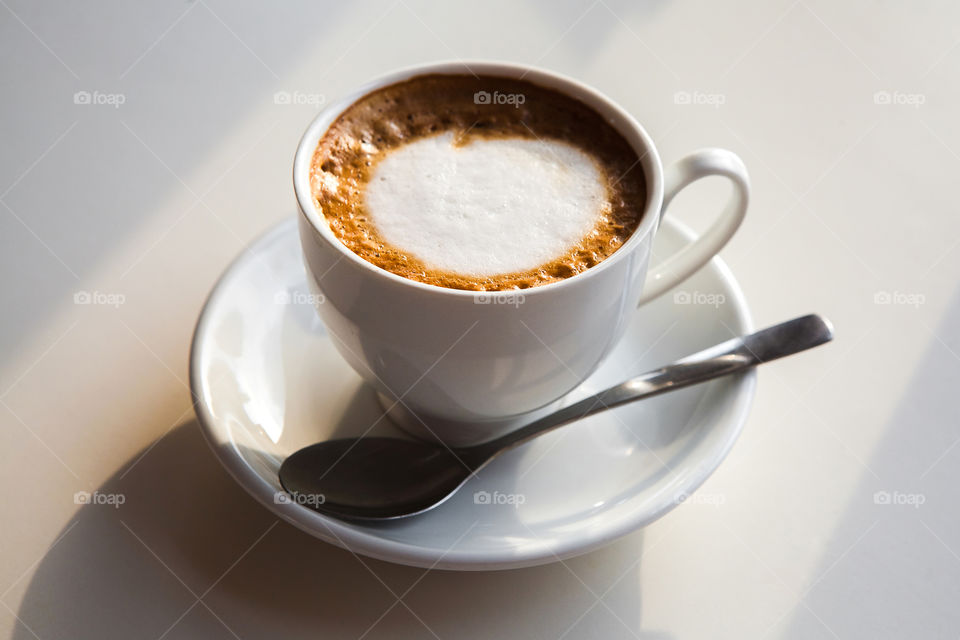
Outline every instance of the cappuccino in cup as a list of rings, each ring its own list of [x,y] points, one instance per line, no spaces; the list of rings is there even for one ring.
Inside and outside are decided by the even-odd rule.
[[[636,230],[646,208],[647,189],[640,157],[613,125],[579,99],[522,79],[463,74],[424,74],[380,88],[356,101],[340,114],[320,139],[310,165],[310,186],[316,206],[339,241],[369,263],[410,280],[452,289],[490,291],[530,288],[568,278],[597,265],[617,251]]]

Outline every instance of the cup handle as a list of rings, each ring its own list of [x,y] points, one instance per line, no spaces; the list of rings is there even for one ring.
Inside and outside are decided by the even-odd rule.
[[[734,188],[720,216],[706,232],[691,244],[653,268],[647,277],[643,292],[638,303],[643,304],[657,297],[688,278],[719,252],[735,233],[745,216],[749,199],[749,179],[747,171],[741,159],[731,151],[714,148],[708,148],[697,151],[685,157],[668,169],[665,174],[665,192],[658,226],[675,196],[684,188],[695,181],[708,176],[724,176],[732,182]]]

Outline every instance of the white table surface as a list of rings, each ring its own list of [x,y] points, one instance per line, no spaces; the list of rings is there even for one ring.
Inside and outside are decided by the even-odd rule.
[[[954,2],[646,2],[438,3],[418,2],[37,2],[2,0],[0,8],[0,295],[0,459],[4,480],[0,498],[0,628],[10,638],[502,638],[955,638],[960,628],[960,218],[955,177],[960,169],[960,5]],[[739,277],[759,326],[815,310],[834,320],[838,339],[829,347],[765,367],[745,433],[726,462],[700,491],[704,497],[602,550],[564,562],[525,570],[472,574],[419,570],[359,559],[277,521],[230,480],[200,438],[186,384],[189,339],[204,297],[227,262],[258,233],[295,212],[289,172],[295,143],[317,107],[274,103],[275,92],[332,99],[364,80],[403,65],[439,59],[482,57],[534,63],[587,81],[620,102],[646,125],[667,163],[700,146],[724,146],[741,154],[752,174],[754,197],[746,222],[722,255]],[[702,230],[726,186],[706,182],[680,197],[673,213]],[[124,506],[74,504],[75,492],[100,490],[125,496]],[[74,103],[81,91],[123,105]],[[75,304],[78,292],[121,304]],[[688,92],[694,104],[677,104],[676,92]]]

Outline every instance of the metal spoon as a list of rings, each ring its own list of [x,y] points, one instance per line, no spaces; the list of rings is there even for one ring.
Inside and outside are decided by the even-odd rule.
[[[294,501],[322,513],[350,520],[380,520],[407,517],[432,509],[449,498],[473,475],[501,453],[561,426],[614,407],[723,376],[826,343],[834,338],[831,323],[818,315],[806,315],[745,336],[732,339],[630,380],[575,403],[494,440],[470,447],[452,448],[428,442],[378,437],[336,439],[308,446],[294,453],[283,462],[279,472],[280,481]]]

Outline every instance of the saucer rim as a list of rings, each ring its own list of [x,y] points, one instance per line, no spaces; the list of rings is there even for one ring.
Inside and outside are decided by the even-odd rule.
[[[241,275],[243,267],[259,248],[268,246],[285,233],[297,233],[297,216],[276,223],[260,234],[231,261],[216,282],[204,303],[195,327],[189,355],[189,383],[193,399],[193,406],[203,437],[229,475],[255,499],[277,516],[307,533],[351,553],[389,562],[430,569],[481,571],[522,568],[560,561],[598,549],[661,518],[679,504],[676,500],[662,501],[651,510],[647,504],[637,508],[644,513],[641,517],[622,516],[611,525],[558,542],[528,546],[521,555],[509,555],[502,552],[480,552],[473,550],[448,550],[438,556],[436,550],[384,538],[367,528],[332,518],[290,502],[275,503],[276,490],[244,459],[233,438],[224,437],[224,430],[215,428],[216,420],[209,410],[210,393],[202,384],[203,345],[207,342],[214,309],[233,281]],[[751,369],[731,376],[735,386],[727,393],[736,394],[729,421],[734,423],[729,435],[712,455],[699,461],[691,478],[685,484],[683,494],[690,494],[702,485],[718,468],[739,438],[748,417],[756,392],[757,370]],[[707,265],[717,270],[719,278],[728,289],[741,333],[753,332],[753,322],[745,296],[731,269],[721,258],[714,256]],[[688,226],[667,216],[662,222],[688,242],[695,241],[696,235]]]

